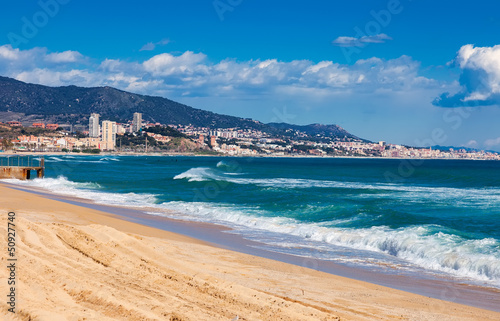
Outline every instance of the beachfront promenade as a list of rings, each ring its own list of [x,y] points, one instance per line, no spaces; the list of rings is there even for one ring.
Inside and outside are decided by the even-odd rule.
[[[44,165],[44,158],[22,157],[6,157],[4,158],[0,158],[0,179],[15,178],[13,179],[27,180],[31,178],[31,171],[36,171],[36,178],[43,178],[45,166]]]

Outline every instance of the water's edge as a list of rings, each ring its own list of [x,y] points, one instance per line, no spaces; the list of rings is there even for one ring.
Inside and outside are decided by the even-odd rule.
[[[331,274],[367,282],[433,298],[500,312],[500,290],[478,286],[465,284],[449,278],[431,278],[403,275],[378,273],[366,268],[358,268],[334,263],[326,260],[306,258],[293,255],[274,252],[263,249],[261,243],[245,239],[240,235],[226,232],[231,230],[224,226],[211,223],[204,223],[178,220],[170,218],[149,215],[145,210],[98,204],[84,199],[63,196],[3,182],[1,183],[10,188],[39,195],[51,199],[112,214],[123,220],[191,237],[221,248],[304,267]]]

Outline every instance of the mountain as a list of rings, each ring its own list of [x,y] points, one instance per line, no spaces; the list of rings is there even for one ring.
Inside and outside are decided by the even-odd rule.
[[[110,87],[97,87],[87,88],[74,86],[52,87],[26,83],[10,78],[0,76],[0,112],[20,113],[28,121],[35,118],[58,123],[88,124],[88,118],[91,113],[99,113],[101,118],[124,123],[132,119],[135,112],[141,112],[145,121],[171,124],[192,125],[196,127],[254,129],[263,131],[276,136],[292,136],[289,130],[302,132],[312,137],[323,136],[334,138],[358,138],[336,125],[321,125],[317,124],[302,126],[280,123],[266,124],[249,119],[219,114],[194,108],[165,98],[130,93]]]
[[[311,125],[296,125],[284,123],[270,123],[266,124],[274,128],[279,129],[285,131],[290,130],[304,133],[312,137],[335,137],[348,139],[363,140],[351,134],[341,127],[337,125],[309,124]]]
[[[140,95],[131,93],[108,87],[85,88],[76,86],[52,87],[26,83],[5,77],[0,77],[0,111],[9,111],[21,113],[28,115],[57,116],[63,121],[71,121],[82,117],[87,118],[92,113],[99,113],[102,119],[107,119],[120,122],[125,122],[132,119],[134,112],[142,112],[144,120],[169,124],[191,124],[195,126],[212,126],[224,128],[239,126],[244,127],[250,126],[255,127],[256,122],[236,117],[222,115],[190,107],[165,98]]]

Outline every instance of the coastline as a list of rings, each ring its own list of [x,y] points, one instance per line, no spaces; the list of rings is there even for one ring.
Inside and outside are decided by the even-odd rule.
[[[117,215],[59,201],[15,189],[0,183],[1,211],[16,211],[18,220],[19,265],[34,267],[19,273],[19,309],[36,320],[55,320],[54,317],[85,316],[91,319],[166,319],[176,317],[181,320],[233,319],[237,314],[241,320],[273,319],[278,320],[322,320],[379,319],[494,320],[500,318],[500,313],[431,298],[247,254],[227,250],[193,238],[128,221]],[[6,233],[6,216],[2,215],[1,230]],[[5,312],[7,305],[2,303],[2,315],[13,317]],[[450,293],[444,293],[444,298],[450,298]],[[111,307],[121,307],[115,313]],[[8,272],[3,268],[2,278]],[[20,314],[12,320],[22,319]],[[67,276],[72,273],[81,277]],[[112,281],[107,274],[115,276]],[[198,224],[189,222],[190,227]],[[77,291],[81,287],[86,290]]]
[[[167,156],[171,157],[180,156],[206,157],[241,158],[287,158],[298,159],[302,158],[307,159],[307,158],[316,159],[328,159],[332,158],[345,159],[374,159],[378,160],[382,159],[393,160],[421,161],[430,160],[453,160],[476,161],[499,161],[496,159],[462,158],[433,158],[411,157],[381,157],[359,156],[331,156],[325,155],[321,156],[311,155],[245,155],[207,154],[185,153],[150,152],[145,153],[143,152],[104,152],[97,154],[78,153],[66,152],[26,152],[22,151],[18,152],[9,151],[0,152],[0,156],[61,156],[67,155],[76,156],[157,156]]]

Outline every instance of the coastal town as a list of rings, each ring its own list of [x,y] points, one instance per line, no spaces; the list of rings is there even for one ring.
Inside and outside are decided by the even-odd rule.
[[[88,120],[88,126],[77,127],[39,122],[30,124],[13,121],[0,123],[1,132],[0,136],[2,152],[10,150],[17,153],[32,152],[105,153],[184,153],[241,156],[268,156],[283,157],[288,156],[335,157],[374,157],[397,158],[452,159],[499,160],[500,155],[498,152],[457,148],[415,147],[387,143],[382,141],[374,142],[348,137],[336,137],[318,136],[313,139],[304,132],[295,130],[291,136],[281,137],[260,130],[245,128],[220,128],[198,127],[190,125],[151,123],[144,121],[141,113],[134,113],[132,119],[125,124],[107,120],[100,121],[100,114],[91,114]],[[12,129],[17,129],[20,134],[15,137],[2,137]]]

